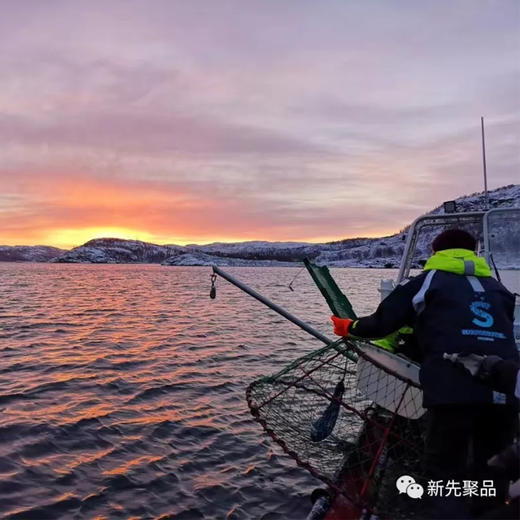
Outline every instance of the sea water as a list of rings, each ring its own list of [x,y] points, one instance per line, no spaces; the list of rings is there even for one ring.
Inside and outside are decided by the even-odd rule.
[[[211,268],[149,265],[0,264],[0,517],[5,518],[57,519],[90,518],[233,519],[302,519],[310,509],[310,491],[322,484],[296,465],[263,431],[250,414],[244,396],[249,383],[263,375],[274,373],[296,358],[322,346],[320,342],[220,278],[215,301],[209,298]],[[294,268],[227,268],[230,273],[332,338],[329,308],[306,272]],[[395,271],[368,269],[336,269],[331,271],[359,314],[372,311],[379,300],[379,279],[395,276]],[[292,291],[287,287],[297,274]]]

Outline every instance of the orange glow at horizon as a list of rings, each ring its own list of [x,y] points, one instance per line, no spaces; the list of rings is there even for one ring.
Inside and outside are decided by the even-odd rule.
[[[81,173],[67,176],[62,173],[43,175],[28,173],[18,177],[0,173],[0,180],[4,180],[9,192],[17,195],[13,198],[6,198],[4,209],[0,208],[0,245],[45,245],[68,249],[80,246],[95,238],[116,238],[142,241],[162,245],[167,244],[186,245],[218,242],[231,243],[252,241],[320,243],[360,237],[380,237],[397,232],[410,219],[405,216],[380,219],[379,212],[386,202],[377,198],[369,204],[362,196],[333,202],[329,198],[323,199],[323,207],[316,201],[308,202],[304,195],[299,203],[264,199],[255,191],[238,196],[215,192],[208,183],[194,188],[186,181],[150,180],[120,176],[100,178]],[[354,213],[358,220],[354,221],[347,216]]]
[[[45,245],[65,249],[69,249],[80,246],[93,239],[108,238],[116,238],[126,240],[136,240],[161,245],[172,244],[184,246],[190,244],[197,244],[201,245],[213,243],[234,243],[254,241],[323,243],[358,237],[375,238],[386,236],[396,232],[385,230],[359,234],[355,236],[319,236],[296,238],[273,236],[224,236],[220,235],[212,236],[188,237],[181,235],[167,236],[137,229],[113,226],[97,226],[93,227],[53,229],[43,233],[39,236],[24,237],[14,237],[8,240],[3,239],[1,245],[22,245],[26,246]]]
[[[153,242],[153,235],[143,231],[120,227],[87,227],[78,229],[60,229],[54,230],[47,235],[47,240],[49,244],[55,247],[67,248],[79,246],[93,239],[104,238],[117,238],[131,240],[139,240],[147,242]]]

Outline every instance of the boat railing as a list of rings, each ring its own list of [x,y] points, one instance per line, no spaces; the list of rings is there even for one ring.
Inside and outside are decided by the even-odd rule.
[[[412,262],[417,249],[419,237],[426,227],[430,227],[435,228],[439,228],[456,225],[461,228],[478,227],[478,234],[483,235],[482,224],[485,211],[479,211],[477,212],[453,213],[444,213],[422,216],[416,219],[411,225],[408,231],[404,250],[396,282],[398,284],[408,277],[412,266]]]

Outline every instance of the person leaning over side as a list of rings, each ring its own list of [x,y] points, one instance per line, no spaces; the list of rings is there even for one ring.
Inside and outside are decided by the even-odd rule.
[[[460,229],[452,229],[443,232],[435,238],[432,244],[433,255],[426,262],[423,273],[396,287],[380,304],[374,314],[355,321],[332,316],[335,335],[375,339],[384,337],[404,326],[413,327],[423,359],[420,371],[420,380],[423,390],[423,406],[428,409],[428,423],[425,441],[425,469],[428,479],[445,481],[452,480],[477,480],[476,476],[486,478],[486,462],[490,457],[508,446],[516,434],[518,421],[516,400],[490,389],[443,357],[444,353],[470,353],[482,355],[494,354],[506,360],[519,361],[513,334],[514,296],[500,283],[491,276],[491,271],[485,259],[475,255],[476,241],[472,235]],[[437,518],[470,518],[469,510],[462,498],[444,497],[436,500],[434,513]],[[470,456],[475,472],[468,474]]]

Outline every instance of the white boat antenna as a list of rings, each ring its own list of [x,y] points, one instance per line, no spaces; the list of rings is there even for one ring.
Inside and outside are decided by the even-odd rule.
[[[481,124],[482,146],[483,167],[484,181],[485,203],[485,210],[489,209],[489,199],[487,185],[487,173],[486,162],[485,143],[484,122],[484,118],[485,117],[481,116]]]

